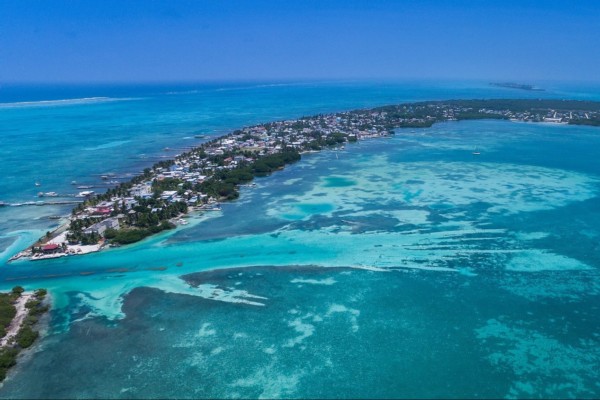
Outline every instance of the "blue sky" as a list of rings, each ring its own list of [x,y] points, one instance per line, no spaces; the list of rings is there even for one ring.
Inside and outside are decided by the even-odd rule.
[[[600,81],[600,0],[560,1],[517,1],[351,0],[291,1],[227,0],[165,1],[105,0],[89,1],[37,0],[0,0],[0,82],[100,82],[326,79],[477,79],[531,81],[548,80]]]

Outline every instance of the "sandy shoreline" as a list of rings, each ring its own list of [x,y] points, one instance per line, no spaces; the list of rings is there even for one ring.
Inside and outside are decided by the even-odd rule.
[[[0,340],[0,347],[5,347],[12,339],[16,337],[22,325],[24,320],[28,316],[29,311],[24,305],[35,295],[32,293],[22,293],[15,303],[16,314],[6,331],[6,335]]]
[[[49,240],[46,244],[55,244],[59,245],[66,244],[66,251],[62,252],[45,254],[41,253],[32,254],[29,249],[20,252],[9,259],[9,262],[24,258],[32,261],[56,258],[73,255],[82,255],[100,251],[104,246],[104,240],[94,245],[75,245],[67,244],[66,236],[67,232],[65,231]],[[57,230],[66,227],[67,223],[57,228]]]

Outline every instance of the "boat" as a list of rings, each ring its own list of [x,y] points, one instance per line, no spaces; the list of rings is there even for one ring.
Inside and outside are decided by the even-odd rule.
[[[36,181],[35,184],[36,188],[37,187],[41,186],[41,183]]]
[[[89,189],[93,187],[94,186],[84,185],[80,185],[82,186],[77,186],[77,189]]]
[[[187,225],[189,222],[181,218],[177,221],[180,225]]]
[[[89,191],[85,191],[79,192],[79,194],[75,197],[86,197],[90,196],[94,194],[94,191],[91,191],[87,190]]]
[[[219,202],[214,204],[206,204],[199,207],[199,209],[206,211],[220,211],[221,209]]]
[[[475,149],[472,153],[472,155],[479,155],[481,154],[479,150],[476,148]]]
[[[58,197],[58,193],[51,191],[53,192],[38,192],[38,197]]]
[[[207,137],[206,135],[195,135],[194,137],[198,139],[203,139]]]

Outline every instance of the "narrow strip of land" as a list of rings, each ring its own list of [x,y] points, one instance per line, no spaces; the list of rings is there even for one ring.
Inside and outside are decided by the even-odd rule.
[[[31,247],[13,256],[11,260],[23,257],[34,260],[81,254],[102,249],[106,244],[123,246],[186,222],[182,217],[191,210],[199,211],[220,210],[219,202],[238,198],[240,186],[248,186],[254,177],[268,174],[301,159],[301,154],[328,148],[341,148],[356,141],[392,135],[399,128],[416,128],[429,127],[438,122],[480,119],[497,119],[517,121],[600,126],[600,101],[499,99],[495,100],[456,100],[410,103],[334,113],[266,123],[239,129],[176,156],[171,160],[160,161],[130,180],[102,193],[87,190],[79,194],[85,199],[73,209],[69,222],[42,238]]]
[[[0,347],[4,347],[8,344],[11,339],[14,339],[21,328],[25,319],[29,313],[29,309],[26,308],[26,303],[33,298],[33,293],[23,293],[16,301],[14,304],[16,311],[15,317],[14,317],[6,330],[6,334],[0,341]]]
[[[47,304],[47,291],[44,289],[39,289],[32,292],[25,292],[23,287],[15,286],[10,293],[0,293],[0,381],[4,380],[9,369],[17,363],[17,357],[20,351],[29,347],[35,342],[39,335],[36,329],[40,316],[47,312],[49,308]]]

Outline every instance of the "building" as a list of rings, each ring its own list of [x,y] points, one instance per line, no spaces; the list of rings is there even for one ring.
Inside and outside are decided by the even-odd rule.
[[[90,234],[95,233],[99,235],[103,235],[106,229],[112,229],[119,230],[120,226],[117,218],[108,218],[93,225],[85,229],[84,232],[86,234]]]
[[[59,244],[53,243],[43,245],[41,249],[44,254],[53,254],[60,251],[61,250],[61,246]]]

